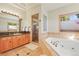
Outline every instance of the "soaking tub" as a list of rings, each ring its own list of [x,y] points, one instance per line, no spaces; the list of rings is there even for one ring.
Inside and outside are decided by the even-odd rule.
[[[50,37],[45,40],[47,43],[58,55],[63,56],[79,56],[79,41],[77,41],[66,39],[56,38]]]

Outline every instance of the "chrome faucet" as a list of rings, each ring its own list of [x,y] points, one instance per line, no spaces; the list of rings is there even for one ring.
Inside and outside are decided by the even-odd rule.
[[[59,42],[60,41],[56,41],[52,44],[55,45],[56,48],[57,46]]]

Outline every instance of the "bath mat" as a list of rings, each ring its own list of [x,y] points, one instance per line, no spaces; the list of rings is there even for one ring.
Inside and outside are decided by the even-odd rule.
[[[34,50],[38,48],[38,46],[32,43],[28,44],[24,47],[26,47],[31,50]]]

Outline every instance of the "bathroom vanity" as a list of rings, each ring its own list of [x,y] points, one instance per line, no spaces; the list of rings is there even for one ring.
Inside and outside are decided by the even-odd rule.
[[[17,47],[21,46],[30,42],[30,32],[19,32],[15,33],[11,33],[13,34],[9,33],[9,35],[0,35],[0,53],[3,52],[13,49]]]

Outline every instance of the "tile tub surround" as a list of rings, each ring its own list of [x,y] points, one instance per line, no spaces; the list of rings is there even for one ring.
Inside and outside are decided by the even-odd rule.
[[[63,38],[63,39],[67,38],[67,40],[70,36],[74,36],[75,39],[79,40],[79,32],[48,32],[47,35],[48,33],[47,37],[52,37]]]
[[[49,46],[50,44],[50,48],[51,46],[53,50],[54,49],[58,55],[63,56],[79,56],[79,41],[66,39],[56,38],[50,37],[46,39],[46,41],[48,44]]]

